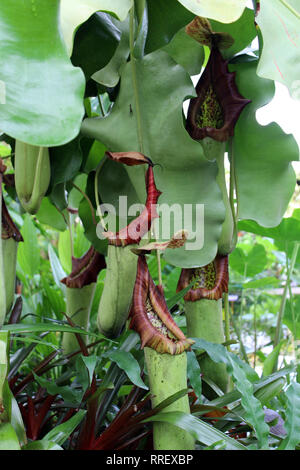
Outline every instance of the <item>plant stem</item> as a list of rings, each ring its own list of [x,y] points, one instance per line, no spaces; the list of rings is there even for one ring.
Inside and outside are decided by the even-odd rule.
[[[153,408],[175,393],[183,389],[187,388],[187,358],[186,353],[173,356],[169,354],[161,354],[152,349],[146,347],[144,351],[145,353],[145,359],[149,380],[152,397],[152,406]],[[153,430],[154,446],[155,450],[190,450],[194,449],[194,439],[189,433],[171,424],[158,422],[153,424]],[[188,395],[186,395],[164,409],[165,412],[172,411],[181,411],[186,413],[190,413]]]
[[[233,221],[233,232],[232,247],[236,245],[237,237],[237,230],[238,208],[238,198],[236,188],[236,181],[234,163],[233,140],[231,136],[228,143],[228,155],[230,166],[230,176],[229,195],[229,199]],[[236,206],[235,208],[234,193],[236,197]]]
[[[96,170],[96,171],[94,183],[94,189],[96,205],[96,212],[99,217],[100,221],[101,224],[105,232],[106,230],[107,232],[107,228],[103,218],[103,213],[102,215],[99,197],[98,188],[98,178],[99,174],[102,164],[102,162],[101,161]]]
[[[88,328],[90,312],[95,292],[96,287],[96,283],[92,283],[81,288],[66,288],[66,296],[67,314],[74,322],[78,326],[83,327],[86,331]],[[71,333],[64,333],[63,335],[62,346],[64,350],[64,354],[69,354],[78,349],[78,343],[75,334]],[[85,343],[88,337],[84,334],[84,341]]]
[[[0,299],[0,328],[1,328],[4,322],[6,313],[6,299],[5,282],[4,263],[4,259],[2,243],[2,184],[3,176],[1,172],[0,174],[0,294],[1,292]]]
[[[285,309],[286,302],[288,290],[288,285],[289,287],[291,275],[294,269],[295,264],[298,252],[299,244],[298,242],[294,242],[293,250],[290,264],[287,273],[287,277],[284,289],[283,295],[282,295],[280,307],[277,319],[276,330],[274,340],[274,347],[275,347],[279,344],[281,332],[282,322],[283,317]]]
[[[248,356],[247,355],[242,339],[240,332],[240,328],[239,328],[237,329],[236,330],[236,334],[237,333],[240,345],[240,351],[245,361],[249,364]],[[241,296],[240,313],[240,319],[239,323],[243,322],[242,321],[243,310],[244,302],[244,294],[245,290],[242,288]],[[247,264],[245,264],[245,266],[243,278],[243,284],[245,283],[247,271]]]
[[[90,208],[91,213],[94,225],[96,225],[96,221],[95,216],[94,209],[91,201],[85,192],[78,186],[73,182],[72,183],[73,187],[79,191],[86,200]]]
[[[71,216],[72,215],[68,214],[68,219],[67,219],[69,234],[70,239],[71,257],[71,265],[72,267],[72,262],[74,255],[74,247],[73,238],[72,229]]]
[[[129,39],[130,45],[130,59],[132,75],[132,80],[133,90],[135,105],[136,118],[137,134],[140,152],[144,154],[143,140],[142,125],[139,96],[137,78],[136,64],[136,60],[134,56],[134,41],[135,19],[135,9],[133,5],[130,11],[130,35]]]
[[[280,1],[292,14],[296,16],[297,19],[300,19],[300,15],[288,2],[284,0],[280,0]]]
[[[228,342],[230,341],[230,321],[229,302],[229,297],[228,293],[224,293],[224,304],[225,322],[225,341]],[[230,352],[230,347],[228,344],[227,348]]]
[[[231,320],[231,322],[234,330],[238,339],[240,348],[240,351],[245,362],[247,362],[249,365],[249,361],[244,346],[242,342],[241,335],[238,327],[234,319],[234,315],[232,311]]]
[[[102,117],[105,117],[106,116],[103,106],[101,98],[102,97],[98,95],[100,94],[97,94],[98,102],[101,114],[102,114]]]
[[[185,310],[187,322],[187,336],[193,338],[201,338],[213,343],[220,344],[224,343],[225,339],[224,333],[222,313],[222,299],[216,300],[203,299],[196,301],[185,301]],[[214,382],[224,392],[228,391],[230,384],[229,377],[224,364],[215,364],[209,357],[205,357],[200,362],[200,367],[203,375]],[[206,391],[206,395],[210,395],[210,389]]]

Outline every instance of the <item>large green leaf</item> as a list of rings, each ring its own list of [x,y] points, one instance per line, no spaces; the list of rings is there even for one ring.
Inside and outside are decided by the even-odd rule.
[[[257,33],[255,27],[254,12],[252,9],[246,8],[243,13],[241,17],[235,22],[226,24],[224,23],[212,20],[210,21],[213,31],[218,32],[224,32],[229,34],[233,37],[234,41],[233,45],[227,49],[222,49],[222,54],[224,58],[229,58],[240,51],[248,46],[255,37]]]
[[[231,268],[238,272],[238,273],[247,277],[252,277],[263,271],[267,263],[267,258],[266,251],[263,245],[259,244],[255,244],[247,255],[239,246],[230,254],[229,259]]]
[[[20,446],[16,433],[14,429],[10,423],[0,423],[0,451],[7,450],[11,451],[12,450],[20,450]]]
[[[66,223],[64,218],[62,214],[50,201],[49,197],[44,197],[42,201],[39,209],[35,217],[43,224],[49,225],[51,227],[55,228],[56,230],[63,231],[66,229]]]
[[[122,65],[126,62],[129,54],[129,22],[127,18],[125,21],[119,24],[121,35],[120,41],[111,60],[107,63],[105,67],[98,67],[98,70],[92,75],[92,79],[102,85],[109,87],[115,87],[119,81],[120,77],[120,69]]]
[[[263,227],[256,222],[252,220],[245,220],[239,221],[238,225],[238,229],[249,232],[254,233],[261,236],[275,239],[276,241],[291,242],[300,241],[300,220],[299,220],[293,216],[282,219],[279,225],[272,227]]]
[[[62,32],[69,52],[71,55],[74,35],[78,27],[97,11],[102,11],[111,13],[121,21],[125,20],[129,10],[132,5],[132,0],[114,0],[113,2],[110,0],[82,0],[79,2],[74,2],[74,0],[61,0],[61,9],[60,13],[61,17]]]
[[[202,46],[188,35],[187,35],[184,28],[177,32],[171,41],[168,45],[164,47],[164,50],[179,64],[191,75],[196,75],[200,73],[201,69],[204,59],[204,50]]]
[[[256,20],[261,29],[263,37],[263,47],[257,71],[259,76],[272,79],[283,83],[288,87],[292,97],[295,99],[300,99],[300,56],[299,41],[300,19],[300,5],[298,0],[286,0],[288,1],[274,0],[270,1],[264,0],[261,3],[261,8]]]
[[[184,205],[190,205],[192,217],[184,222],[184,228],[190,233],[189,246],[174,250],[166,250],[165,259],[172,264],[184,267],[190,267],[208,264],[216,256],[217,244],[224,218],[224,209],[219,188],[216,182],[217,167],[215,162],[210,162],[205,159],[201,145],[190,138],[184,127],[182,116],[182,103],[186,97],[192,96],[195,92],[188,74],[163,51],[156,51],[135,62],[133,71],[131,62],[127,63],[122,71],[120,93],[109,116],[105,118],[91,118],[84,121],[82,131],[89,136],[103,142],[110,151],[140,151],[140,141],[142,139],[144,153],[151,158],[154,163],[160,163],[154,169],[157,187],[163,193],[159,198],[161,221],[164,229],[170,230],[170,237],[178,230],[168,219],[168,214],[163,213],[162,203],[172,209],[172,205],[177,204],[176,211],[184,213]],[[123,192],[116,192],[115,197],[129,193],[124,187],[133,187],[139,199],[134,202],[145,202],[145,188],[144,167],[126,167],[128,177],[122,180]],[[107,197],[112,188],[102,176],[99,185],[102,189],[101,195],[103,202],[111,202]],[[204,247],[191,247],[196,235],[192,236],[196,226],[199,235],[203,227],[204,233]],[[135,102],[136,97],[139,101],[141,113],[138,120]],[[140,139],[137,135],[137,123],[140,124]],[[108,161],[106,175],[113,166]],[[201,205],[197,220],[196,205]],[[132,84],[132,72],[134,74],[136,86]],[[204,221],[201,217],[201,208],[204,208]],[[170,239],[165,236],[160,238]],[[120,180],[116,179],[118,185]],[[115,176],[112,172],[111,177]]]
[[[239,219],[252,219],[266,227],[271,227],[279,224],[284,214],[295,187],[295,176],[291,161],[299,159],[299,149],[293,136],[284,133],[282,129],[274,122],[266,126],[259,125],[255,116],[256,110],[264,105],[274,96],[274,85],[272,81],[260,78],[256,74],[256,61],[237,63],[230,66],[230,71],[236,71],[236,80],[238,88],[241,94],[252,102],[245,107],[236,125],[233,143],[233,158],[236,178],[239,215]]]
[[[75,36],[73,52],[71,58],[73,64],[81,67],[84,72],[87,79],[95,72],[104,67],[109,61],[114,54],[120,40],[120,32],[118,27],[114,24],[110,15],[103,13],[95,13],[79,28]]]
[[[197,0],[178,0],[182,5],[196,15],[213,19],[225,23],[230,23],[236,21],[241,15],[246,5],[246,0],[211,0],[205,2]]]
[[[10,136],[33,145],[48,146],[60,145],[71,140],[78,134],[84,111],[83,103],[84,85],[84,77],[81,69],[73,67],[68,56],[59,27],[59,0],[49,0],[29,1],[8,0],[1,5],[0,18],[0,81],[2,90],[5,94],[0,109],[0,128]]]
[[[168,44],[173,37],[177,32],[191,21],[193,20],[194,15],[182,6],[179,2],[172,0],[147,0],[148,14],[148,32],[145,50],[147,54]]]

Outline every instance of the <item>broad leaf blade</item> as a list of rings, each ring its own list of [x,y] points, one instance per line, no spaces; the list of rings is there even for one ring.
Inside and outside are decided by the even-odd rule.
[[[59,28],[59,0],[40,0],[36,2],[10,0],[3,3],[0,13],[0,78],[2,87],[2,97],[0,109],[0,127],[2,131],[19,140],[33,145],[48,146],[60,145],[71,140],[79,133],[81,121],[84,114],[83,99],[85,83],[82,71],[78,68],[74,68],[69,59]]]
[[[192,139],[185,130],[182,118],[182,103],[186,97],[195,94],[190,78],[186,72],[170,58],[166,52],[159,50],[135,61],[135,89],[132,80],[132,65],[129,61],[122,70],[120,92],[111,113],[105,118],[86,119],[83,123],[82,130],[87,136],[95,138],[104,143],[111,152],[141,151],[137,131],[137,125],[141,127],[144,154],[151,158],[154,163],[160,163],[154,169],[157,188],[163,193],[158,200],[160,217],[159,236],[163,241],[168,240],[178,231],[183,228],[189,232],[189,239],[185,246],[175,250],[167,249],[164,255],[168,263],[182,267],[191,267],[208,264],[215,256],[217,251],[217,241],[220,235],[222,223],[224,219],[224,207],[216,180],[217,167],[215,162],[209,162],[204,156],[201,145]],[[134,203],[144,203],[146,199],[144,169],[140,166],[126,168],[127,173],[122,180],[122,187],[113,192],[111,186],[112,172],[117,163],[107,161],[101,171],[101,183],[99,187],[103,202],[114,204],[120,194],[124,195],[136,193],[138,198]],[[141,107],[140,116],[135,109],[135,96],[137,92]],[[112,135],[111,128],[117,128],[119,133]],[[175,212],[177,225],[173,222]]]
[[[231,64],[230,71],[236,71],[236,81],[239,91],[243,96],[252,101],[244,109],[236,125],[233,143],[233,163],[235,172],[240,219],[251,219],[266,227],[273,227],[279,224],[286,210],[289,201],[294,191],[296,179],[291,162],[299,160],[299,148],[292,134],[285,134],[278,124],[272,123],[266,126],[260,126],[256,120],[256,110],[267,103],[274,95],[274,85],[272,81],[259,78],[256,74],[257,61]]]
[[[246,5],[246,0],[210,0],[209,2],[205,2],[197,0],[179,0],[180,3],[186,8],[195,14],[195,15],[209,18],[225,23],[230,23],[235,21],[241,16]]]
[[[299,2],[292,1],[282,2],[278,0],[262,1],[260,11],[256,20],[261,29],[263,37],[263,48],[257,71],[259,76],[272,79],[280,82],[286,85],[289,89],[291,96],[295,99],[300,99],[300,55],[299,44],[300,16],[300,9]]]

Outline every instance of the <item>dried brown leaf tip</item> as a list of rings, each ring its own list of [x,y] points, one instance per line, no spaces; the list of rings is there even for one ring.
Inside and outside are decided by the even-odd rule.
[[[234,127],[243,109],[251,101],[244,98],[238,91],[235,81],[235,72],[228,72],[227,62],[223,58],[217,47],[213,47],[206,67],[198,82],[196,87],[197,97],[190,100],[186,124],[186,128],[192,138],[198,140],[208,137],[220,142],[224,142],[230,137],[234,135]]]
[[[122,163],[128,166],[131,166],[144,164],[148,164],[153,167],[152,161],[147,157],[141,153],[137,152],[108,152],[107,150],[106,154],[110,159],[117,162]]]
[[[154,241],[142,246],[136,247],[138,248],[133,248],[132,251],[136,254],[144,254],[149,253],[154,250],[158,250],[163,251],[167,249],[175,249],[184,246],[188,236],[188,232],[185,230],[180,230],[179,232],[175,233],[171,239],[165,242]]]
[[[133,301],[130,315],[131,319],[130,327],[139,333],[141,340],[141,347],[150,347],[160,353],[167,353],[173,355],[180,354],[184,351],[190,348],[194,341],[186,338],[183,333],[174,321],[167,307],[163,292],[161,286],[156,286],[151,278],[145,256],[139,256],[136,280],[133,295]]]
[[[203,299],[217,300],[221,298],[223,293],[228,291],[228,282],[229,278],[228,271],[228,256],[217,256],[214,261],[205,266],[191,269],[182,269],[177,288],[177,293],[193,282],[195,282],[193,286],[183,298],[187,301],[195,301]]]
[[[101,254],[96,251],[92,245],[91,248],[80,258],[72,258],[72,273],[60,281],[70,288],[81,288],[92,283],[96,282],[98,275],[101,270],[106,268],[105,256]]]
[[[211,27],[210,21],[206,18],[197,16],[187,25],[185,29],[187,34],[201,44],[210,47],[215,46],[221,49],[226,49],[232,46],[234,42],[233,37],[227,33],[221,32],[214,32]]]
[[[160,195],[162,194],[156,187],[154,178],[153,167],[149,165],[146,175],[146,182],[147,198],[145,207],[141,214],[126,227],[115,233],[109,231],[102,233],[107,239],[108,237],[109,244],[117,246],[126,246],[132,244],[138,244],[144,235],[150,230],[153,220],[154,219],[159,217],[157,211],[157,202]]]
[[[9,213],[7,208],[3,196],[2,198],[2,239],[7,239],[12,238],[17,242],[22,242],[23,238],[21,234],[12,219]]]

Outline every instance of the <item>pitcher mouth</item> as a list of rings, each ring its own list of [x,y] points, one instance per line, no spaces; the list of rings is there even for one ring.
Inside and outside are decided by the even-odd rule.
[[[214,261],[205,266],[198,268],[186,269],[182,269],[177,288],[177,292],[178,292],[187,287],[194,280],[195,282],[193,286],[184,297],[184,300],[189,301],[195,301],[203,299],[216,300],[220,299],[224,293],[228,292],[228,284],[229,280],[228,267],[228,256],[222,256],[218,255]]]
[[[92,245],[91,248],[80,258],[72,258],[72,271],[70,275],[62,279],[61,282],[70,288],[81,288],[92,283],[96,282],[98,275],[101,270],[106,268],[105,256],[97,252]]]
[[[201,140],[208,137],[220,142],[224,142],[234,135],[234,127],[244,107],[252,101],[246,99],[239,93],[235,80],[235,72],[228,72],[227,60],[224,60],[218,48],[213,45],[207,65],[198,82],[196,87],[197,97],[191,99],[187,115],[186,128],[190,135],[195,140]]]
[[[160,353],[167,353],[173,355],[180,354],[191,347],[194,341],[185,337],[185,336],[173,319],[167,307],[164,295],[161,286],[156,286],[151,278],[146,260],[144,255],[139,255],[136,281],[134,289],[132,306],[130,314],[131,320],[129,327],[137,332],[140,336],[142,349],[147,346],[155,350]]]

